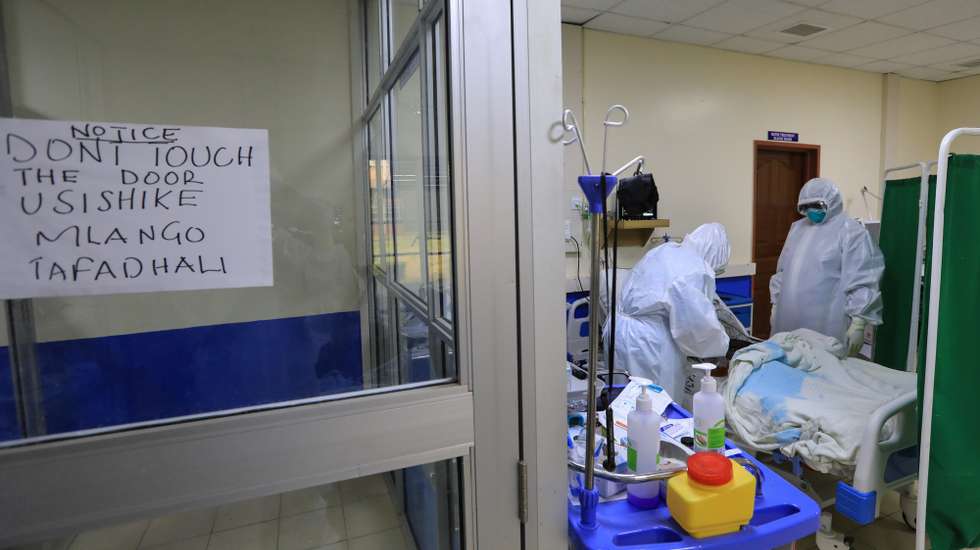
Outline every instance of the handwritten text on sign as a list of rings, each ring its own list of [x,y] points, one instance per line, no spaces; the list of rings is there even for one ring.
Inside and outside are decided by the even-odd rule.
[[[11,119],[0,119],[0,298],[18,298],[273,285],[267,130]]]

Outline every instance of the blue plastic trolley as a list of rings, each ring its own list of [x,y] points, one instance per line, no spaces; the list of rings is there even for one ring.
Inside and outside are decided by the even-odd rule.
[[[778,548],[818,531],[820,511],[818,504],[778,475],[751,457],[747,457],[758,466],[761,474],[758,486],[754,514],[749,524],[736,533],[700,539],[691,538],[672,518],[663,498],[659,507],[647,510],[634,507],[624,499],[599,503],[596,512],[597,527],[593,529],[584,528],[580,521],[580,509],[577,503],[569,503],[568,512],[569,535],[572,548],[586,550],[632,549],[637,550],[725,549],[738,550],[760,550]],[[687,418],[691,415],[677,404],[671,404],[665,412],[666,418]],[[725,448],[735,448],[728,441]]]

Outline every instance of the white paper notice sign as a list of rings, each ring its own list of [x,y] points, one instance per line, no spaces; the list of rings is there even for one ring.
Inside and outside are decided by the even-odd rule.
[[[0,119],[0,299],[259,286],[273,285],[268,138],[267,130],[156,125]]]

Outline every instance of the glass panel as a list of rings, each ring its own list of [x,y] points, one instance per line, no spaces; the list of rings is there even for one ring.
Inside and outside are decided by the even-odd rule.
[[[372,96],[380,80],[382,73],[382,63],[381,54],[382,50],[381,35],[381,13],[379,0],[366,0],[365,5],[365,22],[366,60],[365,67],[367,74],[367,101]]]
[[[437,314],[451,323],[453,318],[453,236],[451,196],[452,182],[450,168],[448,92],[447,82],[444,20],[441,16],[432,29],[433,84],[430,95],[435,128],[434,145],[431,149],[434,154],[429,163],[430,170],[426,188],[429,202],[428,243],[428,270]]]
[[[425,279],[421,166],[423,155],[422,76],[414,63],[390,93],[392,107],[370,121],[368,167],[354,166],[352,135],[363,113],[351,111],[349,22],[346,2],[315,2],[294,6],[229,0],[189,3],[176,10],[158,2],[103,1],[95,11],[91,3],[66,0],[34,2],[2,0],[14,116],[25,118],[268,129],[274,285],[266,287],[34,299],[36,352],[47,434],[59,434],[303,400],[398,383],[399,359],[392,351],[372,365],[362,359],[362,349],[396,349],[396,312],[387,310],[389,287],[375,312],[388,342],[362,344],[361,317],[365,304],[363,259],[382,241],[382,264],[391,263],[398,234],[397,280],[423,299]],[[11,397],[8,353],[0,346],[0,443],[24,437],[1,426],[18,426]],[[370,182],[371,221],[380,220],[380,230],[355,223],[355,187]],[[393,200],[383,200],[392,180],[388,170],[398,173],[399,188]],[[77,253],[96,258],[103,251],[86,243]],[[361,234],[371,235],[365,251],[359,244]]]
[[[383,270],[389,269],[389,255],[393,249],[392,235],[394,230],[391,225],[390,180],[389,168],[384,140],[383,109],[379,108],[372,117],[368,125],[369,145],[368,172],[368,179],[370,198],[370,212],[372,256],[374,265]]]
[[[375,330],[376,344],[375,348],[378,364],[378,386],[385,386],[398,384],[398,372],[392,337],[394,333],[394,320],[390,311],[389,291],[381,282],[375,279]]]
[[[429,347],[429,330],[424,317],[402,301],[398,299],[398,354],[402,383],[410,383],[435,378]]]
[[[389,6],[390,10],[392,45],[391,52],[392,58],[396,55],[417,17],[419,12],[419,4],[418,0],[390,0]]]
[[[453,347],[444,341],[440,343],[442,355],[442,363],[447,373],[456,373],[456,367]]]
[[[393,92],[392,116],[393,124],[392,180],[394,209],[395,265],[395,280],[424,301],[423,287],[424,281],[421,262],[423,218],[422,195],[422,131],[420,70],[417,56],[399,80]]]
[[[459,469],[453,461],[442,461],[404,469],[404,509],[408,525],[413,535],[413,539],[419,550],[455,550],[461,547],[461,538],[458,490],[459,477],[454,471]]]
[[[459,458],[389,472],[206,508],[190,509],[166,516],[147,518],[85,531],[73,535],[3,549],[7,550],[168,549],[207,550],[292,550],[315,549],[453,550],[461,547],[460,521]],[[396,485],[395,476],[404,481]]]

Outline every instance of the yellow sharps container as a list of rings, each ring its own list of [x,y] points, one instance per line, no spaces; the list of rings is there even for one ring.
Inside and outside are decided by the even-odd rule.
[[[699,452],[688,458],[688,471],[672,477],[667,483],[667,504],[672,517],[690,534],[697,538],[716,536],[736,532],[751,519],[753,514],[756,478],[744,468],[721,454],[711,452]]]

